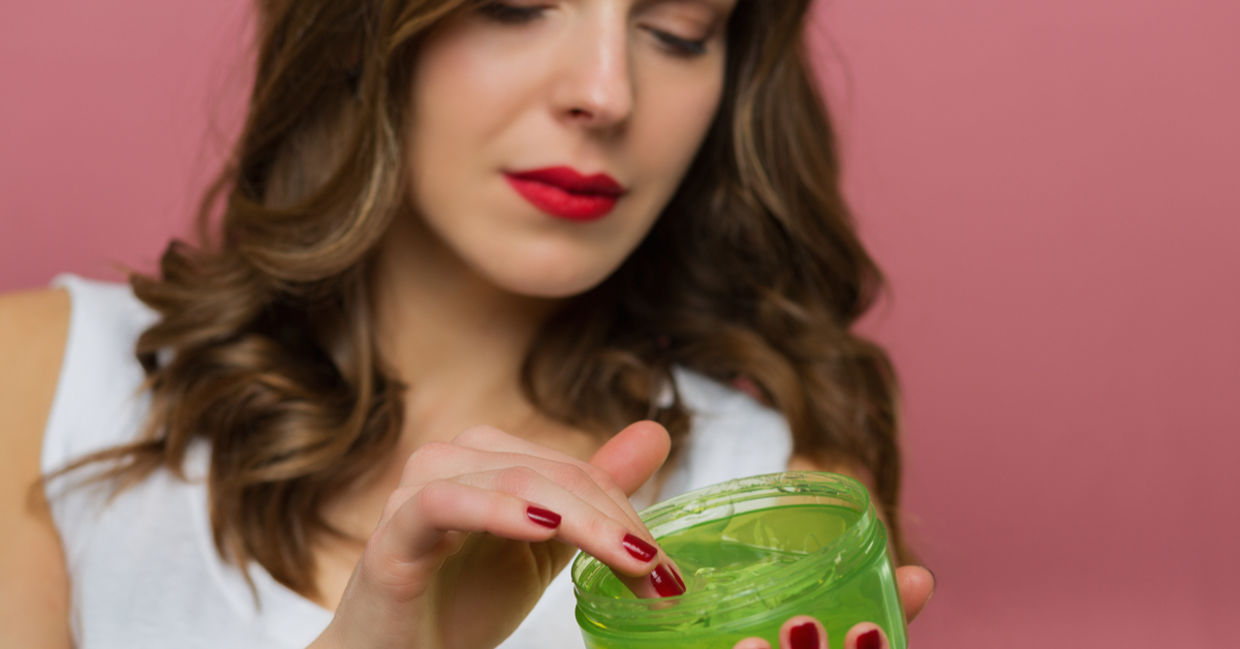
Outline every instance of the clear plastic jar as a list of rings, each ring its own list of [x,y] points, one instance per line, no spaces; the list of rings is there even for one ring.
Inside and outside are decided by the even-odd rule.
[[[688,589],[683,596],[643,600],[631,595],[605,564],[586,554],[578,554],[571,567],[577,601],[576,616],[589,649],[729,649],[742,638],[759,635],[778,648],[779,627],[790,617],[804,613],[816,617],[827,629],[830,647],[840,649],[847,630],[860,621],[874,622],[884,629],[893,649],[905,649],[907,643],[904,616],[887,547],[887,533],[862,484],[846,476],[820,472],[788,472],[744,478],[699,489],[652,506],[640,514],[664,550],[678,564]]]

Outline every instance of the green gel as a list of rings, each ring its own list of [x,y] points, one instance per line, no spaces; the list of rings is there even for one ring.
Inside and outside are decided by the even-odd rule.
[[[657,539],[665,553],[675,561],[690,592],[724,590],[736,583],[756,579],[775,568],[797,561],[839,537],[848,523],[859,518],[855,512],[843,508],[806,506],[802,505],[752,511],[695,526]],[[611,573],[605,573],[594,588],[597,593],[611,597],[635,599],[634,595]]]
[[[884,628],[894,649],[906,647],[903,618],[886,549],[886,534],[866,500],[850,503],[812,492],[830,486],[839,488],[839,477],[831,474],[809,474],[811,493],[781,488],[770,494],[747,482],[738,496],[716,485],[714,494],[723,495],[704,507],[691,498],[692,506],[674,505],[688,494],[656,508],[654,520],[647,519],[663,550],[677,563],[688,589],[684,596],[659,600],[638,600],[603,564],[582,555],[572,569],[578,592],[577,618],[590,649],[729,649],[736,641],[749,636],[762,636],[777,648],[779,627],[792,615],[812,614],[826,625],[831,648],[840,648],[846,631],[856,622],[873,621]],[[768,481],[804,478],[801,473],[758,477]],[[799,503],[779,506],[765,506],[783,501]],[[744,499],[757,488],[759,498]],[[854,492],[859,484],[843,484]],[[821,476],[830,476],[831,484],[824,483]]]

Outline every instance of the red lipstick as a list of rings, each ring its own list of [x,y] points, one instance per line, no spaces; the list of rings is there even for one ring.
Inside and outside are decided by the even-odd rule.
[[[606,216],[613,208],[625,191],[619,183],[606,174],[584,175],[569,167],[560,166],[517,172],[509,172],[504,175],[514,190],[533,205],[551,216],[578,221],[593,221]]]

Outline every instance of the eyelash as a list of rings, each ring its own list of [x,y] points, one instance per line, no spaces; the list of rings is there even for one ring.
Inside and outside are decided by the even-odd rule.
[[[478,11],[489,19],[502,24],[514,25],[527,23],[539,17],[543,11],[543,7],[522,7],[505,4],[501,2],[486,2],[477,7]],[[665,45],[674,56],[685,58],[692,58],[706,54],[706,40],[699,41],[683,39],[663,31],[651,29],[650,31]]]

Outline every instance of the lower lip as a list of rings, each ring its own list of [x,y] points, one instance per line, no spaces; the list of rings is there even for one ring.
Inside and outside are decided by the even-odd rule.
[[[505,175],[508,182],[519,194],[533,205],[551,216],[576,221],[594,221],[602,218],[610,212],[618,201],[618,197],[595,194],[574,194],[552,185]]]

